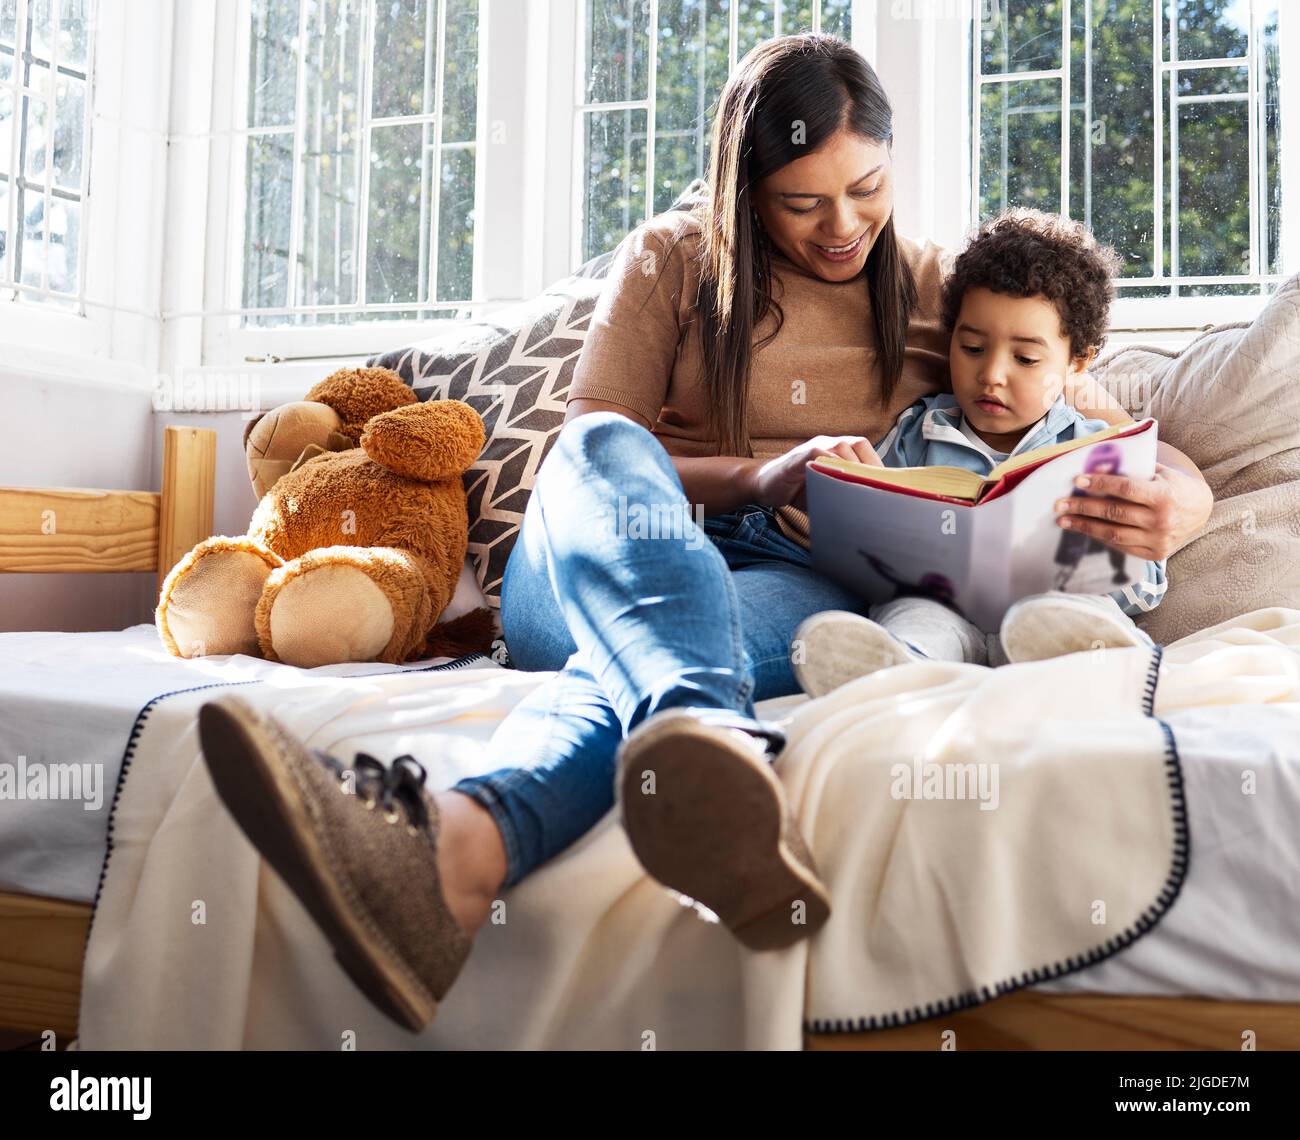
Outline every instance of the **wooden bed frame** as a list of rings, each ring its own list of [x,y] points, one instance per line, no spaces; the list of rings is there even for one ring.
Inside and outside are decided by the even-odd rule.
[[[911,1026],[873,1032],[805,1035],[809,1050],[940,1050],[946,1029],[955,1031],[950,1046],[965,1050],[1151,1050],[1184,1049],[1241,1050],[1245,1033],[1253,1031],[1258,1049],[1300,1049],[1300,1004],[1222,1002],[1209,999],[1058,995],[1026,989],[972,1009]],[[184,553],[211,533],[216,433],[203,429],[168,427],[165,432],[162,492],[0,488],[0,572],[158,571],[159,582]],[[0,1032],[38,1034],[51,1029],[62,1045],[76,1035],[84,951],[92,908],[89,904],[0,892]],[[58,537],[42,534],[42,511],[57,510]]]
[[[214,430],[170,425],[164,432],[161,492],[85,489],[0,487],[0,573],[47,573],[156,572],[158,584],[188,550],[212,533],[216,445]],[[92,906],[63,900],[0,892],[0,1031],[38,1033],[51,1029],[63,1045],[76,1034],[83,957]]]

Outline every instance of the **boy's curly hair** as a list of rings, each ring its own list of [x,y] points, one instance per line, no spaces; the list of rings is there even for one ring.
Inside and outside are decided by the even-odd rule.
[[[1062,335],[1069,338],[1072,357],[1081,357],[1104,343],[1110,303],[1114,295],[1113,278],[1118,274],[1120,262],[1112,248],[1100,244],[1083,224],[1060,216],[1029,209],[1014,209],[986,222],[958,258],[943,287],[942,318],[949,333],[955,328],[965,291],[978,287],[1017,297],[1040,296],[1052,303],[1059,314]]]

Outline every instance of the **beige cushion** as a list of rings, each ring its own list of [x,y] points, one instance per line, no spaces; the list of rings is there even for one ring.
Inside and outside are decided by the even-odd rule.
[[[1160,423],[1160,437],[1198,463],[1216,497],[1213,513],[1200,534],[1168,560],[1169,592],[1161,606],[1138,622],[1157,641],[1165,644],[1242,613],[1271,606],[1300,607],[1300,279],[1299,275],[1284,282],[1253,324],[1211,328],[1178,354],[1147,346],[1127,346],[1107,355],[1093,369],[1103,384],[1135,417],[1154,416]]]

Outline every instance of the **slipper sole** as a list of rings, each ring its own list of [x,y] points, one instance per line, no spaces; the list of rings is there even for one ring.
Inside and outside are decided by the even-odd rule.
[[[923,659],[903,646],[881,626],[859,615],[846,611],[825,611],[808,617],[796,630],[794,640],[802,643],[802,658],[792,662],[793,671],[802,691],[815,698],[823,696],[851,681],[882,669]]]
[[[1128,624],[1090,606],[1074,606],[1062,599],[1051,604],[1010,611],[1002,626],[1001,639],[1004,653],[1012,663],[1043,660],[1096,649],[1143,647],[1149,644]]]
[[[233,699],[200,708],[199,725],[203,754],[217,792],[245,835],[299,899],[331,944],[338,963],[369,1000],[397,1023],[416,1033],[433,1021],[438,1001],[412,973],[377,929],[357,917],[352,889],[330,872],[336,861],[319,840],[310,807],[290,764],[275,761],[283,747],[266,729],[256,711]]]
[[[715,913],[743,944],[754,950],[781,949],[815,933],[830,916],[830,898],[820,880],[795,854],[785,836],[787,812],[783,789],[767,761],[702,725],[688,713],[676,717],[662,712],[658,723],[625,745],[618,786],[622,817],[632,846],[646,871],[660,883],[700,903]],[[653,795],[642,789],[653,774]]]

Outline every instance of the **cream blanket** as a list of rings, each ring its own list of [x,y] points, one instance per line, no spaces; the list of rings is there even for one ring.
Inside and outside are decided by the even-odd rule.
[[[142,718],[116,800],[111,844],[88,946],[81,1013],[81,1048],[474,1048],[800,1048],[803,1030],[892,1024],[981,1000],[1105,957],[1151,927],[1175,900],[1189,857],[1178,761],[1161,713],[1204,704],[1300,701],[1300,610],[1269,609],[1243,616],[1154,653],[1139,649],[1091,653],[1000,669],[931,663],[901,666],[852,683],[816,702],[793,698],[761,705],[763,715],[786,718],[789,743],[777,767],[834,897],[833,919],[818,936],[781,953],[747,953],[719,926],[644,876],[613,816],[505,895],[504,922],[482,929],[470,960],[431,1028],[417,1038],[389,1023],[352,987],[310,919],[225,815],[198,752],[195,713],[220,687],[158,700]],[[500,765],[482,747],[501,718],[545,676],[480,667],[344,679],[297,675],[292,685],[249,684],[236,691],[277,715],[312,744],[343,756],[360,749],[385,758],[409,751],[429,767],[432,787]]]

